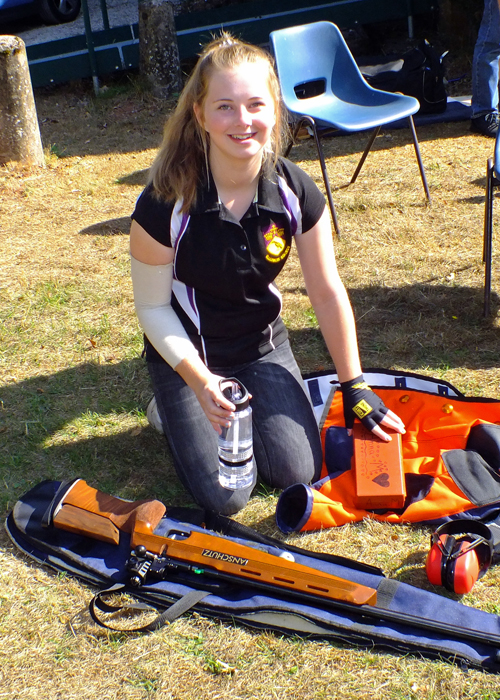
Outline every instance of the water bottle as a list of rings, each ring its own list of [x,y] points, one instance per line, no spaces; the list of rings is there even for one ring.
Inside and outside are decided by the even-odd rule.
[[[222,427],[218,442],[219,468],[219,483],[226,489],[235,490],[253,486],[256,478],[256,470],[253,455],[252,426],[252,410],[249,404],[249,395],[247,389],[236,378],[228,378],[220,381],[219,386],[224,396],[235,405],[234,417],[228,427]]]

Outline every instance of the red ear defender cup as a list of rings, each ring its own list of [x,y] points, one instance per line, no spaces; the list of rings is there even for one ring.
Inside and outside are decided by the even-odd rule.
[[[456,556],[451,564],[447,568],[448,584],[447,588],[461,595],[470,591],[479,577],[481,568],[477,554],[475,549],[469,549],[469,537],[457,543],[455,548]]]
[[[426,573],[431,584],[444,586],[449,591],[461,595],[470,591],[477,579],[484,575],[491,564],[493,553],[493,539],[491,531],[484,523],[466,519],[458,519],[446,523],[438,528],[431,537],[431,548],[426,561]]]
[[[436,532],[432,535],[431,542],[431,548],[426,560],[426,572],[429,582],[435,585],[443,585],[446,578],[443,574],[443,568],[446,574],[446,565],[448,558],[454,548],[449,546],[453,538],[446,536],[439,536]]]

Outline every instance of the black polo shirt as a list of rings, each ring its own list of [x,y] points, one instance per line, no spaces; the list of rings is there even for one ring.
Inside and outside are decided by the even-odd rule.
[[[293,237],[309,230],[319,221],[326,202],[312,179],[290,161],[282,158],[272,175],[260,179],[257,197],[239,222],[220,201],[213,180],[199,190],[197,203],[188,215],[180,213],[181,202],[169,203],[159,200],[153,195],[152,186],[148,185],[139,198],[132,216],[154,239],[164,245],[175,249],[172,304],[189,336],[207,365],[212,368],[227,368],[253,361],[263,356],[286,340],[288,334],[280,315],[282,305],[281,296],[274,281],[288,258]],[[160,355],[149,345],[146,357],[151,361],[161,361]]]

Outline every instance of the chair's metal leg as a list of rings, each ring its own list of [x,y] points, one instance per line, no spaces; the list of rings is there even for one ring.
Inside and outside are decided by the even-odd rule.
[[[484,309],[483,314],[486,319],[490,314],[491,288],[492,245],[493,202],[494,177],[493,170],[493,162],[490,157],[487,164],[485,207],[483,247],[483,261],[485,265],[484,298]]]
[[[486,242],[492,223],[492,215],[493,181],[493,161],[490,157],[487,162],[487,164],[485,198],[484,227],[482,263],[486,263]]]
[[[296,123],[292,135],[292,139],[284,154],[286,158],[295,143],[296,138],[300,128],[305,121],[311,126],[315,140],[319,159],[330,209],[336,235],[340,240],[340,234],[338,221],[331,191],[331,188],[325,162],[322,148],[314,119],[304,114]]]
[[[408,118],[410,128],[412,135],[415,151],[423,185],[426,196],[429,203],[431,203],[431,198],[429,189],[424,169],[419,146],[413,119],[412,114]]]
[[[379,132],[381,127],[380,126],[375,128],[371,135],[367,145],[363,154],[354,173],[350,182],[352,185],[356,180],[358,175],[375,140]]]
[[[322,148],[314,119],[308,116],[303,116],[302,121],[308,122],[312,128],[316,144],[326,191],[334,227],[337,236],[340,240],[340,232],[334,203],[331,191],[331,188],[325,162]]]
[[[291,140],[284,154],[284,157],[287,158],[293,146],[295,145],[297,136],[300,128],[304,120],[303,119],[299,119],[299,120],[296,124],[293,130]]]

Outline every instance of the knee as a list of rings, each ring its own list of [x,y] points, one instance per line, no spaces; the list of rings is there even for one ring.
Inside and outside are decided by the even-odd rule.
[[[195,502],[202,508],[213,511],[220,514],[229,516],[235,514],[241,510],[247,505],[253,490],[253,485],[246,488],[234,490],[227,489],[221,486],[218,475],[218,468],[216,469],[199,470],[194,478],[194,472],[192,471],[188,474],[178,469],[178,474],[186,489],[191,495]]]
[[[202,507],[213,511],[222,515],[230,516],[236,514],[246,506],[251,495],[251,489],[243,489],[235,491],[226,490],[221,487],[220,489],[214,489],[207,493],[199,494],[195,498],[198,504]]]
[[[312,483],[315,479],[315,468],[311,459],[297,463],[291,460],[285,462],[280,465],[278,464],[272,466],[271,473],[271,485],[276,488],[283,490],[294,484],[301,483]]]
[[[318,477],[321,470],[321,462],[316,459],[311,450],[306,449],[302,449],[296,452],[289,450],[283,450],[281,455],[276,455],[270,460],[267,455],[262,464],[258,464],[258,469],[262,479],[273,488],[284,489],[296,483],[307,483],[314,482]]]
[[[316,481],[321,473],[322,459],[322,449],[319,434],[308,435],[304,430],[296,430],[293,434],[289,433],[280,440],[272,439],[254,440],[254,450],[259,473],[262,479],[273,488],[284,489],[296,483],[308,483]]]

